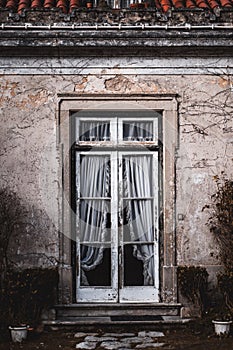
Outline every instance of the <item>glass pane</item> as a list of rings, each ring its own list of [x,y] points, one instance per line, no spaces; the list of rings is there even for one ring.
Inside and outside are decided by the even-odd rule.
[[[80,236],[79,238],[81,242],[111,242],[111,207],[109,201],[99,200],[80,200],[80,223],[79,228],[80,228],[79,232]]]
[[[79,140],[82,141],[109,141],[110,139],[110,122],[92,121],[80,121]]]
[[[129,8],[130,4],[130,1],[128,0],[121,0],[121,8]]]
[[[123,200],[123,238],[125,242],[154,242],[154,235],[153,212],[153,200]]]
[[[139,141],[143,142],[148,141],[152,141],[153,139],[153,122],[151,121],[138,122],[132,121],[126,121],[124,122],[123,123],[123,140],[126,141]]]
[[[140,156],[123,156],[123,182],[124,194],[123,192],[124,197],[139,198],[153,197],[152,182],[153,184],[152,169],[152,156],[144,155]]]
[[[96,245],[81,245],[81,268],[80,285],[84,287],[91,286],[111,286],[111,250],[110,246],[102,245]]]
[[[80,197],[105,198],[110,197],[111,191],[111,173],[110,158],[109,156],[87,155],[82,155],[80,158]]]
[[[151,244],[138,244],[130,245],[132,244],[124,245],[124,286],[149,286],[154,285],[154,246]]]

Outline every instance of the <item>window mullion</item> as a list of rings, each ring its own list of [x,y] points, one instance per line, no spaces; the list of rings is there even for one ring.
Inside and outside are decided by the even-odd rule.
[[[116,117],[117,118],[112,118],[110,122],[110,131],[111,139],[112,143],[116,145],[118,142],[118,118]]]
[[[77,151],[76,154],[75,160],[76,164],[76,170],[75,187],[75,191],[76,191],[75,195],[75,199],[76,203],[75,202],[76,210],[75,231],[76,235],[76,268],[77,284],[79,288],[80,286],[80,238],[80,220],[79,215],[80,195],[80,155]]]
[[[119,254],[119,267],[120,271],[119,276],[119,288],[123,288],[123,264],[124,266],[123,257],[123,172],[122,153],[118,151],[118,158],[117,156],[118,166],[118,192],[119,196],[118,201],[119,225],[118,232],[119,238],[118,236]]]
[[[111,154],[111,237],[112,259],[112,274],[111,272],[112,280],[112,287],[115,289],[119,288],[118,287],[118,183],[117,160],[117,151],[112,151]]]

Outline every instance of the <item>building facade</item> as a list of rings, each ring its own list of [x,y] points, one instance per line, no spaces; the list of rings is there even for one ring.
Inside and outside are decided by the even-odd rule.
[[[178,306],[177,267],[187,265],[206,266],[212,284],[221,266],[216,243],[206,224],[210,213],[202,209],[211,202],[211,196],[216,189],[214,178],[223,172],[230,178],[232,173],[232,137],[233,133],[232,114],[232,69],[233,5],[232,1],[156,1],[152,3],[83,3],[76,1],[10,1],[1,3],[0,55],[1,93],[1,187],[15,191],[27,210],[26,227],[10,244],[9,251],[12,260],[18,267],[47,266],[58,266],[60,273],[59,304],[134,304]]]

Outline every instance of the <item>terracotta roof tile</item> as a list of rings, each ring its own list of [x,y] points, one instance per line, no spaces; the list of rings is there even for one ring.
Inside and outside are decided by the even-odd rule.
[[[215,0],[208,0],[209,6],[210,4],[211,9],[213,9],[217,7],[219,7],[219,3]]]
[[[72,12],[72,10],[82,7],[82,1],[80,0],[70,0],[70,12]]]
[[[231,1],[229,0],[220,0],[221,5],[224,7],[232,7],[233,6]]]
[[[194,1],[192,0],[187,0],[186,2],[186,6],[189,10],[190,9],[196,8],[196,5]]]
[[[6,5],[6,9],[13,9],[13,10],[18,8],[18,0],[7,0]]]
[[[50,9],[55,7],[55,0],[45,0],[44,3],[43,7],[46,9]]]
[[[92,7],[92,0],[0,0],[0,9],[7,9],[16,12],[21,13],[26,10],[33,9],[31,10],[38,9],[46,10],[59,8],[61,12],[66,13],[70,13],[75,10],[81,8],[85,7],[90,8]],[[185,9],[190,11],[194,9],[213,10],[216,8],[228,8],[233,10],[233,0],[154,0],[154,4],[156,9],[165,13],[172,9]],[[135,1],[136,3],[129,5],[132,9],[136,8],[140,8],[147,7],[144,3],[148,0],[142,0],[143,4],[138,4],[136,0]]]
[[[41,6],[41,0],[32,0],[31,4],[31,8],[34,9],[42,7]]]
[[[183,8],[184,7],[184,3],[183,0],[172,0],[172,2],[174,6],[174,8]]]
[[[61,9],[63,13],[67,13],[67,1],[65,0],[58,0],[56,4],[56,7]]]
[[[167,12],[172,6],[171,2],[169,1],[171,0],[160,0],[161,6],[164,12]]]
[[[207,1],[203,0],[196,0],[196,3],[197,7],[201,8],[202,9],[209,9],[210,7],[208,4],[208,0]]]
[[[18,7],[18,13],[21,13],[23,10],[28,9],[29,9],[31,4],[30,5],[30,0],[19,0]]]

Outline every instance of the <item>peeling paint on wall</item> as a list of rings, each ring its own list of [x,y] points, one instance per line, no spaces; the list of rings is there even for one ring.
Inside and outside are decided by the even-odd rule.
[[[184,214],[184,220],[177,222],[177,247],[179,264],[201,264],[209,266],[219,265],[217,250],[212,237],[206,225],[207,215],[201,208],[209,201],[214,189],[213,176],[224,170],[231,177],[233,148],[232,93],[229,83],[231,77],[225,74],[221,76],[203,75],[144,75],[142,68],[135,68],[135,74],[78,75],[35,75],[1,76],[1,107],[1,186],[6,186],[16,190],[27,205],[31,216],[29,220],[34,227],[25,233],[16,241],[17,249],[14,258],[19,264],[45,264],[56,263],[58,256],[58,238],[57,223],[59,219],[59,177],[60,169],[57,145],[56,122],[57,93],[61,92],[122,93],[158,93],[171,92],[178,94],[179,108],[179,147],[177,151],[176,178],[176,197],[177,213]],[[44,251],[49,257],[42,256]],[[105,65],[104,58],[101,64]],[[44,197],[47,191],[46,202]],[[12,254],[16,251],[12,248]]]

